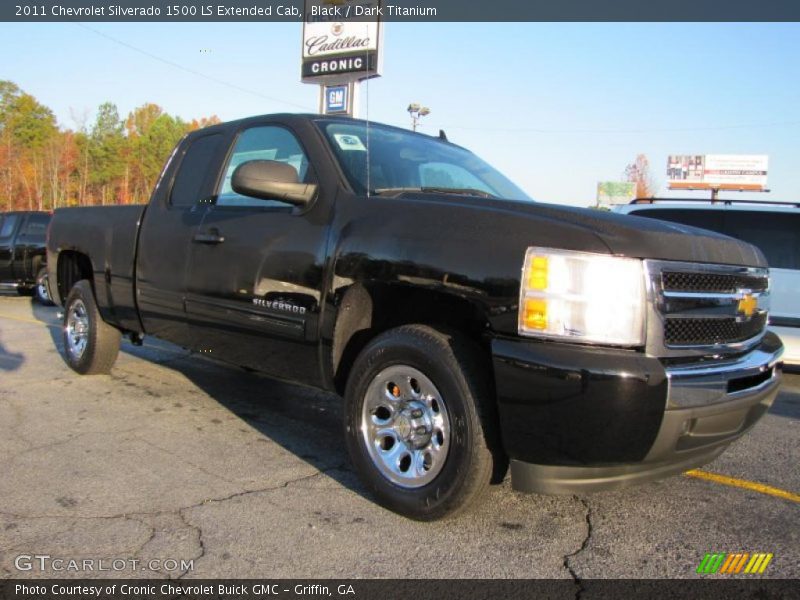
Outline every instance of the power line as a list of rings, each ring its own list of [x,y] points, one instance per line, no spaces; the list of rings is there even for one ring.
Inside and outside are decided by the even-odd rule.
[[[623,134],[667,133],[684,133],[781,127],[791,127],[800,125],[800,121],[757,123],[699,127],[666,128],[566,129],[560,129],[513,127],[476,127],[472,126],[420,124],[420,128],[431,127],[435,129],[516,133],[537,133],[545,135],[594,134],[600,135]],[[259,92],[206,74],[154,54],[81,23],[74,24],[118,44],[150,58],[199,77],[260,98],[301,109],[305,111],[314,111],[309,106],[266,95]]]
[[[257,91],[243,87],[238,85],[206,74],[195,70],[137,47],[86,25],[82,23],[76,23],[76,25],[120,45],[153,59],[178,69],[221,85],[277,103],[282,104],[309,111],[310,107],[290,101],[268,96]]]
[[[748,124],[727,125],[700,127],[664,128],[618,129],[561,129],[527,128],[478,127],[451,125],[435,125],[428,123],[419,127],[441,128],[447,130],[486,131],[496,132],[553,134],[557,135],[566,134],[630,134],[653,133],[683,133],[745,129],[754,129],[778,127],[788,127],[800,125],[800,121],[789,121],[785,122],[759,123]]]

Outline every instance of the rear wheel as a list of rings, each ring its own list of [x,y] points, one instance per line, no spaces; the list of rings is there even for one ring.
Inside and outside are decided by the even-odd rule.
[[[65,304],[63,337],[66,363],[75,371],[82,374],[100,374],[110,372],[119,352],[121,340],[121,332],[103,321],[98,311],[91,285],[88,280],[81,280],[71,289]]]
[[[48,306],[52,306],[53,304],[50,296],[47,278],[48,277],[47,268],[43,266],[38,272],[34,289],[34,297],[41,305]]]
[[[421,520],[433,520],[457,513],[477,503],[490,483],[496,458],[496,426],[486,365],[470,342],[457,334],[447,333],[422,325],[410,325],[387,331],[368,344],[357,358],[349,377],[345,397],[345,429],[349,453],[361,477],[384,506],[405,516]]]

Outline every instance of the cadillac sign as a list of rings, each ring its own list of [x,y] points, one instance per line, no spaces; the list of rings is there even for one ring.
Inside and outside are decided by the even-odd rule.
[[[306,0],[303,29],[302,68],[302,81],[308,83],[318,83],[335,80],[339,82],[360,80],[380,75],[380,47],[381,23],[377,15],[381,0]]]

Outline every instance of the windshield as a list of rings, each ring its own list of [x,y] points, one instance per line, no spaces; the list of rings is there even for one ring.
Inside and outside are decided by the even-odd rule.
[[[436,138],[370,123],[367,131],[367,124],[362,122],[322,121],[320,124],[349,182],[357,193],[383,194],[407,191],[454,193],[521,200],[531,200],[524,192],[498,171],[469,151]],[[368,148],[370,157],[367,165]]]

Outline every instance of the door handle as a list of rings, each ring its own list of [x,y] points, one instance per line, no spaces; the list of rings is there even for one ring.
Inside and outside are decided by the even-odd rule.
[[[224,236],[220,235],[219,231],[216,229],[212,229],[207,232],[199,233],[195,234],[193,238],[193,242],[197,243],[214,245],[219,244],[224,242],[225,240]]]

